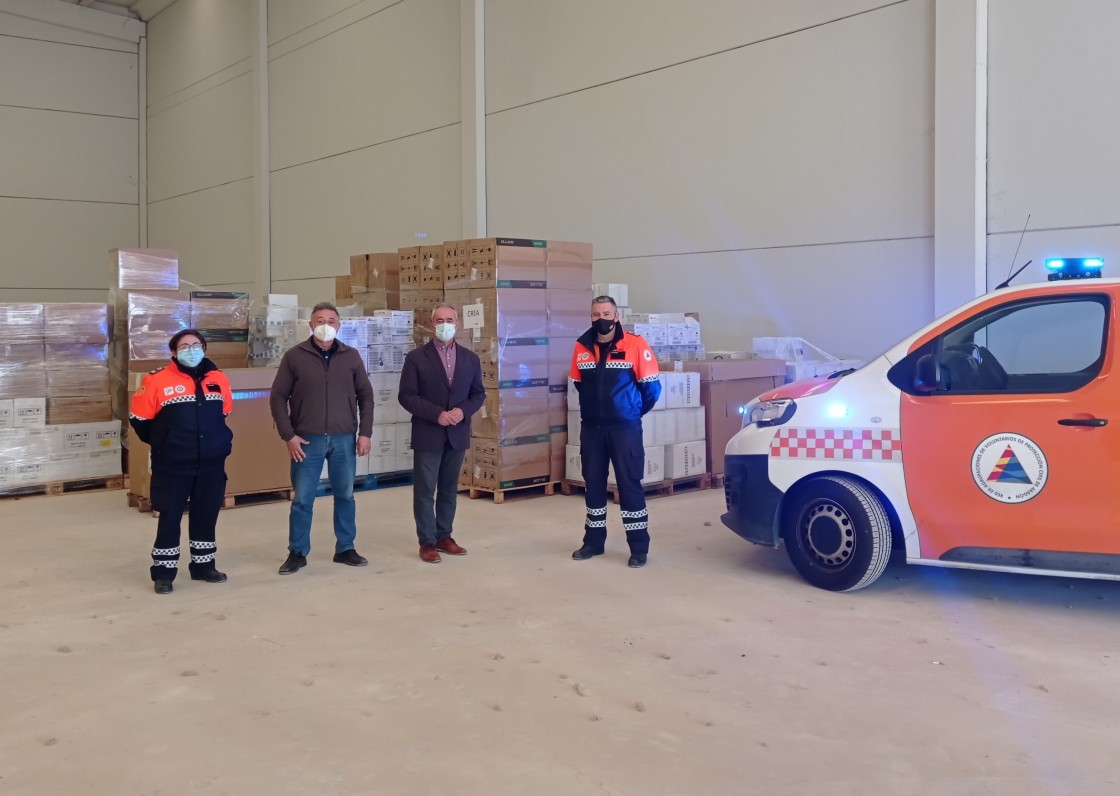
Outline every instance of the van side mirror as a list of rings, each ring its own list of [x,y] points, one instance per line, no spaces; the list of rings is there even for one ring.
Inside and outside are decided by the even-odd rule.
[[[941,367],[934,354],[925,354],[918,358],[915,365],[914,386],[915,392],[926,394],[934,393],[941,388]]]

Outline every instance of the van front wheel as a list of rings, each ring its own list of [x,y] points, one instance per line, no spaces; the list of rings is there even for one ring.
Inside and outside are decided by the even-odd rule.
[[[802,577],[812,585],[831,591],[852,591],[868,586],[881,575],[891,554],[891,529],[887,513],[878,497],[869,489],[857,481],[839,476],[823,476],[799,485],[787,498],[782,514],[782,531],[788,556]]]

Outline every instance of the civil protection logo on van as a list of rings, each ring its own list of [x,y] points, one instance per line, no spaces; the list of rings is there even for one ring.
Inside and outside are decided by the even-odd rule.
[[[980,443],[975,450],[972,459],[972,475],[978,487],[992,499],[1005,503],[1022,503],[1036,496],[1045,486],[1048,475],[1047,461],[1040,447],[1029,438],[1015,433],[1001,433],[989,437]]]

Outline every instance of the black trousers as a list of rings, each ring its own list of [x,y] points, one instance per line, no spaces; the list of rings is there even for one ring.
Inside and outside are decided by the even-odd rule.
[[[177,572],[180,548],[182,516],[189,502],[188,532],[191,558],[189,569],[192,574],[203,574],[216,568],[216,521],[223,502],[227,478],[223,468],[212,468],[193,475],[153,472],[151,479],[151,494],[152,506],[159,514],[156,539],[153,547],[151,573],[152,580],[174,580]]]
[[[414,450],[413,510],[418,540],[421,545],[433,545],[438,541],[451,536],[457,504],[458,479],[466,451],[445,446],[442,450],[430,451]]]
[[[644,491],[640,482],[644,472],[644,451],[641,425],[595,427],[583,424],[580,436],[582,473],[586,488],[586,517],[583,544],[597,551],[603,551],[606,539],[607,487],[608,463],[613,464],[618,490],[622,521],[631,554],[647,555],[649,546],[648,517]]]

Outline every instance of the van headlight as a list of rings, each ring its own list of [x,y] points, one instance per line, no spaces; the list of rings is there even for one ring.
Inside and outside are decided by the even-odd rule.
[[[754,425],[765,427],[784,424],[792,418],[796,410],[796,403],[791,399],[775,399],[771,400],[752,402],[743,407],[743,427]]]

